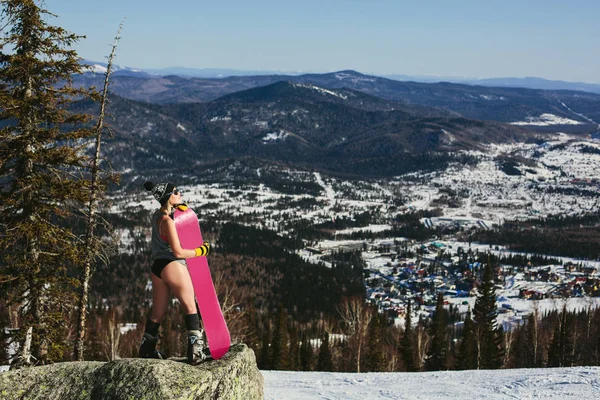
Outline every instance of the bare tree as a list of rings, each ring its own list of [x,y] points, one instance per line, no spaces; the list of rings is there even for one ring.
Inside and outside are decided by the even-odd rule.
[[[118,352],[120,341],[121,335],[121,331],[118,322],[118,315],[116,311],[112,309],[107,317],[107,330],[104,335],[103,348],[104,354],[108,360],[113,361],[119,358]]]
[[[93,261],[98,257],[99,251],[98,247],[99,241],[95,236],[94,230],[97,223],[98,215],[98,204],[101,197],[103,186],[100,177],[100,169],[99,165],[101,160],[100,154],[102,139],[102,135],[105,128],[104,123],[108,93],[109,79],[112,72],[112,67],[123,24],[123,21],[120,25],[111,50],[105,75],[103,90],[101,96],[100,112],[97,123],[95,127],[95,152],[92,160],[90,185],[89,190],[89,196],[86,213],[86,230],[83,249],[83,276],[81,280],[81,295],[79,301],[79,312],[78,329],[75,347],[75,359],[82,362],[84,358],[84,343],[86,328],[87,305],[89,296],[89,287],[91,276],[91,269]]]
[[[536,302],[533,309],[532,314],[533,316],[531,320],[532,322],[532,337],[533,341],[532,345],[533,349],[533,359],[535,364],[537,364],[539,355],[539,332],[540,328],[539,323],[539,311],[537,302]]]
[[[516,338],[515,329],[509,329],[508,331],[504,333],[504,345],[505,351],[503,359],[503,366],[507,366],[509,362],[511,354],[511,350],[513,346],[513,344]]]
[[[351,336],[348,342],[349,346],[354,347],[354,351],[356,355],[356,372],[360,372],[361,356],[366,338],[367,333],[370,322],[373,316],[373,312],[362,297],[353,297],[351,298],[346,298],[337,309],[347,329],[348,335]]]
[[[429,345],[431,338],[427,332],[427,331],[421,322],[419,322],[416,329],[416,347],[417,357],[415,361],[415,367],[417,371],[421,369],[424,363]]]
[[[221,269],[214,275],[213,279],[215,290],[220,300],[220,304],[224,319],[227,321],[229,328],[240,326],[243,322],[246,311],[242,312],[239,308],[240,304],[236,299],[234,285],[228,284],[225,274]]]

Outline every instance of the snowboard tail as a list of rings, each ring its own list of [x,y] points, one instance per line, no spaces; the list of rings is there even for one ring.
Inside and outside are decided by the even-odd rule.
[[[229,331],[225,322],[214,286],[206,257],[201,256],[187,259],[188,268],[207,338],[209,350],[214,359],[218,359],[227,353],[231,344]],[[175,210],[174,219],[176,228],[182,248],[187,249],[192,249],[203,244],[202,236],[196,213],[189,207],[186,211]]]

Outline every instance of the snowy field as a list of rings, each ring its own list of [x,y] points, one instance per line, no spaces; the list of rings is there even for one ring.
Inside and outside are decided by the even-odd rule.
[[[334,373],[312,372],[261,371],[265,381],[265,400],[295,400],[318,399],[336,400],[421,399],[427,400],[440,399],[539,399],[600,399],[600,367],[575,367],[573,368],[515,369],[492,371],[454,371],[411,373]]]
[[[462,165],[453,165],[441,173],[437,172],[419,175],[423,180],[422,184],[404,185],[400,179],[397,184],[402,186],[409,199],[409,204],[418,209],[430,208],[437,202],[445,217],[472,218],[500,223],[509,219],[524,219],[537,218],[548,215],[573,215],[598,210],[600,193],[597,182],[591,181],[600,174],[600,142],[564,134],[550,136],[548,141],[541,144],[529,144],[491,145],[486,153],[470,152],[480,160],[476,166]],[[457,207],[449,207],[439,203],[441,196],[449,191],[453,192],[461,204]],[[501,165],[506,159],[519,161],[514,170],[515,175],[509,175],[502,170]]]
[[[286,194],[264,184],[250,183],[234,186],[227,182],[180,187],[184,192],[183,199],[204,216],[246,216],[261,215],[265,217],[252,219],[253,224],[275,230],[280,229],[281,220],[302,219],[317,223],[352,217],[362,212],[375,211],[384,219],[390,219],[398,213],[437,208],[442,211],[442,216],[421,222],[430,227],[447,224],[480,227],[487,229],[506,220],[537,218],[550,215],[576,215],[597,210],[600,206],[600,147],[600,141],[567,134],[547,135],[547,141],[540,144],[517,143],[500,145],[490,145],[485,152],[467,152],[478,159],[477,165],[450,164],[446,170],[427,173],[413,173],[387,180],[357,181],[346,181],[314,172],[272,167],[259,168],[252,172],[254,183],[264,175],[276,176],[284,182],[301,182],[321,187],[320,193],[314,197],[308,193]],[[132,208],[156,209],[156,203],[148,193],[141,191],[135,195],[115,196],[112,212],[120,213]],[[349,234],[363,229],[377,232],[386,228],[386,220],[369,226],[353,227],[338,231],[337,234]],[[301,207],[302,201],[314,200],[314,207]],[[231,171],[246,167],[231,165]]]

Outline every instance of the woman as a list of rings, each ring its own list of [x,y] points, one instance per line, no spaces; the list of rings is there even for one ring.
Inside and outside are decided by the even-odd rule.
[[[153,262],[151,272],[153,299],[151,315],[147,321],[139,352],[139,357],[146,358],[164,358],[163,354],[156,350],[157,336],[160,323],[166,313],[171,291],[180,302],[185,314],[185,321],[187,332],[187,354],[188,362],[193,363],[204,360],[207,356],[207,352],[202,351],[204,347],[203,331],[200,327],[200,321],[198,313],[192,284],[185,259],[200,256],[207,256],[211,246],[206,242],[196,249],[182,249],[173,220],[170,216],[175,207],[185,210],[187,206],[182,203],[181,192],[170,183],[162,183],[155,185],[151,182],[146,182],[144,186],[162,206],[155,212],[152,218],[152,231],[151,246]]]

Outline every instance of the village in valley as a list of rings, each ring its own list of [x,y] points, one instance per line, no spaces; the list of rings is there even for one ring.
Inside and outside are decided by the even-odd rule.
[[[240,162],[206,171],[204,175],[216,177],[213,181],[182,186],[185,200],[198,212],[201,220],[231,221],[277,232],[281,237],[300,237],[302,246],[295,252],[308,262],[331,267],[331,254],[340,251],[359,251],[364,264],[367,299],[394,318],[397,324],[402,324],[408,301],[412,302],[414,315],[427,317],[432,314],[437,294],[443,292],[445,302],[463,315],[473,307],[478,291],[478,272],[492,255],[499,261],[494,264],[499,322],[506,328],[519,323],[535,309],[540,312],[566,307],[572,310],[597,306],[600,302],[599,261],[557,257],[552,254],[519,254],[500,246],[466,240],[465,232],[496,229],[506,221],[523,221],[556,215],[577,216],[595,212],[599,207],[600,189],[592,178],[600,171],[600,144],[597,140],[563,134],[549,135],[546,142],[535,144],[492,145],[486,152],[470,152],[478,161],[473,165],[449,165],[445,171],[409,174],[386,180],[346,180],[315,171],[297,170],[275,165],[246,165]],[[395,235],[398,218],[426,210],[417,223],[430,231],[430,239],[422,241]],[[144,193],[124,194],[115,196],[111,212],[119,213],[153,209],[154,203]],[[122,252],[132,251],[134,243],[145,243],[149,238],[145,224],[119,230]],[[302,237],[299,227],[314,226],[328,233],[328,238]],[[519,258],[518,262],[502,263],[503,257]]]
[[[413,322],[421,316],[428,318],[433,314],[438,293],[444,294],[444,304],[453,307],[461,316],[473,308],[480,284],[476,272],[483,268],[483,262],[475,260],[485,259],[491,254],[497,257],[508,256],[521,256],[524,261],[528,258],[528,254],[519,254],[494,246],[452,241],[434,241],[422,243],[404,239],[367,241],[324,242],[316,247],[303,250],[302,254],[315,261],[334,251],[366,248],[362,253],[368,275],[366,282],[368,300],[395,319],[396,324],[403,325],[408,302],[413,306]],[[493,270],[496,286],[498,321],[507,330],[514,324],[519,324],[535,309],[541,313],[566,306],[571,311],[600,306],[600,262],[558,258],[553,259],[556,264],[533,266],[530,260],[521,265],[498,265]]]

